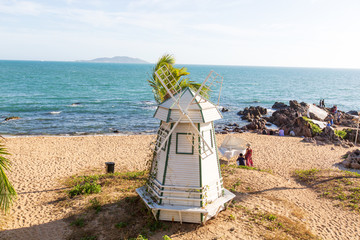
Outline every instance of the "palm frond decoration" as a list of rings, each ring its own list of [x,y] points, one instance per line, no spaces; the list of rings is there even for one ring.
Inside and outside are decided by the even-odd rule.
[[[5,171],[10,171],[10,167],[11,165],[10,160],[5,157],[8,155],[10,155],[4,145],[0,141],[0,207],[1,211],[6,212],[9,210],[17,196],[17,194],[11,183],[9,181]]]
[[[155,65],[152,72],[151,79],[148,80],[149,84],[152,88],[154,95],[155,101],[159,104],[161,103],[170,97],[166,90],[162,85],[159,79],[157,78],[155,72],[160,73],[159,70],[162,66],[166,65],[170,72],[173,77],[166,76],[167,81],[169,81],[165,83],[169,89],[177,83],[181,89],[175,89],[176,91],[179,90],[184,89],[188,87],[195,91],[196,91],[200,88],[201,84],[195,82],[190,80],[186,76],[190,74],[185,67],[179,68],[174,68],[175,59],[172,55],[168,54],[164,54],[158,61]],[[205,86],[202,90],[205,94],[206,93],[204,97],[208,97],[208,87]]]

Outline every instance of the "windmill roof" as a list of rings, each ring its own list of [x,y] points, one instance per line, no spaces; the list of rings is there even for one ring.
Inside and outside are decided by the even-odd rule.
[[[185,88],[183,91],[178,93],[172,99],[171,97],[163,102],[158,106],[168,109],[179,109],[179,107],[176,103],[175,99],[178,99],[180,97],[179,101],[179,105],[180,105],[182,109],[185,109],[186,107],[192,100],[195,95],[195,92],[189,88]],[[197,95],[194,101],[190,105],[188,109],[191,110],[199,110],[211,108],[215,108],[216,106],[208,100],[201,96],[202,95]]]
[[[189,116],[194,123],[206,123],[212,121],[223,118],[216,106],[208,100],[203,97],[199,95],[194,98],[195,94],[190,88],[186,88],[181,92],[175,95],[174,98],[169,98],[159,105],[154,115],[154,117],[166,122],[177,122],[181,117],[181,123],[186,123],[190,121],[186,117],[184,118],[180,110],[179,105],[183,111],[189,106],[187,110]]]

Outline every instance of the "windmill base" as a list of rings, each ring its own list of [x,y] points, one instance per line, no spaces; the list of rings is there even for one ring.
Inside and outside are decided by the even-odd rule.
[[[218,213],[226,208],[226,203],[231,202],[235,195],[228,190],[224,189],[224,196],[217,199],[210,204],[205,207],[184,206],[172,205],[160,205],[153,201],[150,194],[147,191],[145,186],[136,189],[136,191],[150,210],[151,210],[156,220],[173,221],[183,223],[181,222],[196,223],[204,223],[213,217],[217,216]]]

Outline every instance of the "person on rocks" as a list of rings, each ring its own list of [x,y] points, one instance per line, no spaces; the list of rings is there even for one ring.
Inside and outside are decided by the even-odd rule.
[[[252,151],[251,146],[248,142],[247,146],[246,153],[245,153],[246,165],[249,166],[253,167],[252,155]]]
[[[340,124],[341,116],[342,115],[340,111],[338,111],[337,114],[337,124]]]
[[[291,129],[291,131],[289,133],[290,136],[295,136],[295,133],[293,129]]]
[[[334,123],[334,118],[332,114],[331,113],[329,117],[330,125],[331,127]]]
[[[244,154],[240,153],[236,161],[238,166],[246,166],[246,160],[243,155]]]

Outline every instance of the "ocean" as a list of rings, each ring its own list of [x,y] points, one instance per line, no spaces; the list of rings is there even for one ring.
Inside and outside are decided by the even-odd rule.
[[[71,135],[94,134],[111,134],[115,132],[122,134],[154,133],[160,122],[152,117],[157,107],[152,91],[147,82],[150,76],[153,65],[149,64],[82,63],[78,62],[7,61],[0,61],[0,135]],[[212,69],[223,76],[224,80],[221,93],[220,106],[229,108],[229,112],[223,113],[223,119],[216,121],[215,125],[219,126],[229,123],[236,123],[242,126],[246,124],[236,113],[246,107],[253,106],[262,106],[267,108],[271,111],[271,107],[275,101],[288,103],[289,99],[313,103],[318,103],[320,99],[324,99],[327,106],[337,105],[339,109],[345,111],[360,110],[360,69],[329,69],[307,68],[269,67],[182,65],[177,65],[177,67],[187,67],[191,80],[202,82]],[[18,116],[20,120],[4,121],[5,117]]]

